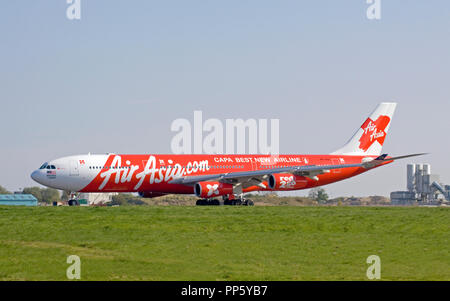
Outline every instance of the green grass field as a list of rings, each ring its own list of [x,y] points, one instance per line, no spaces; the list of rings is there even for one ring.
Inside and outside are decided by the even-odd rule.
[[[67,256],[74,254],[81,258],[81,280],[366,280],[367,257],[373,254],[381,257],[381,280],[450,280],[450,212],[449,208],[334,207],[164,207],[143,206],[139,207],[0,207],[0,280],[66,280]]]

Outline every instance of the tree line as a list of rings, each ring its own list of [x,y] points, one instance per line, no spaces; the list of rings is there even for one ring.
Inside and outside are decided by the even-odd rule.
[[[23,189],[22,193],[25,194],[30,194],[34,196],[38,201],[38,202],[49,203],[57,202],[62,201],[67,201],[69,196],[68,192],[64,191],[61,195],[58,190],[50,188],[30,187],[28,187]],[[0,186],[0,194],[12,194],[11,192],[4,188],[5,187]]]
[[[68,191],[63,191],[61,194],[58,190],[50,188],[28,187],[23,189],[22,194],[30,194],[34,196],[38,201],[38,202],[49,203],[64,201],[68,201],[70,196]],[[112,197],[111,205],[122,205],[120,206],[129,205],[146,205],[142,198],[135,196],[131,194],[120,194]],[[0,194],[13,194],[5,188],[0,186]]]
[[[50,188],[28,187],[23,189],[23,194],[32,194],[39,202],[48,203],[50,204],[54,202],[67,201],[69,200],[69,192],[65,191],[64,190],[61,194],[58,190]],[[148,204],[141,198],[128,193],[124,193],[113,196],[110,205],[143,205]],[[319,187],[310,190],[308,197],[316,201],[320,204],[326,204],[329,198],[329,197],[325,190]],[[12,194],[8,190],[1,186],[0,187],[0,194]]]

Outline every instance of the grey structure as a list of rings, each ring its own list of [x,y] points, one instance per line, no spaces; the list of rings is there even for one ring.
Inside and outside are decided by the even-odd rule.
[[[407,164],[407,191],[397,191],[391,193],[391,203],[394,205],[412,205],[416,204],[423,205],[439,205],[445,203],[450,202],[450,185],[443,185],[440,181],[440,176],[431,174],[431,165],[427,164]]]

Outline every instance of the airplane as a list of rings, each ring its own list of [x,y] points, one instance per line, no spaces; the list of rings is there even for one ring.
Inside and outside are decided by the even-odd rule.
[[[33,180],[47,187],[73,192],[136,193],[145,198],[159,197],[168,194],[195,194],[198,198],[196,205],[254,205],[253,201],[245,197],[246,193],[258,191],[288,191],[308,189],[333,183],[347,179],[391,163],[397,160],[425,154],[416,154],[394,157],[381,153],[397,104],[393,103],[381,103],[344,146],[331,154],[321,155],[272,155],[230,154],[144,154],[140,155],[124,154],[93,154],[70,156],[46,162],[30,175]],[[77,205],[77,200],[70,200],[68,205]]]

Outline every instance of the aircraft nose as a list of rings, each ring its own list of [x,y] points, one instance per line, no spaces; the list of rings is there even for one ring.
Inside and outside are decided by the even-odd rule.
[[[40,183],[40,172],[37,170],[33,171],[31,174],[31,178],[35,181],[39,183]]]

